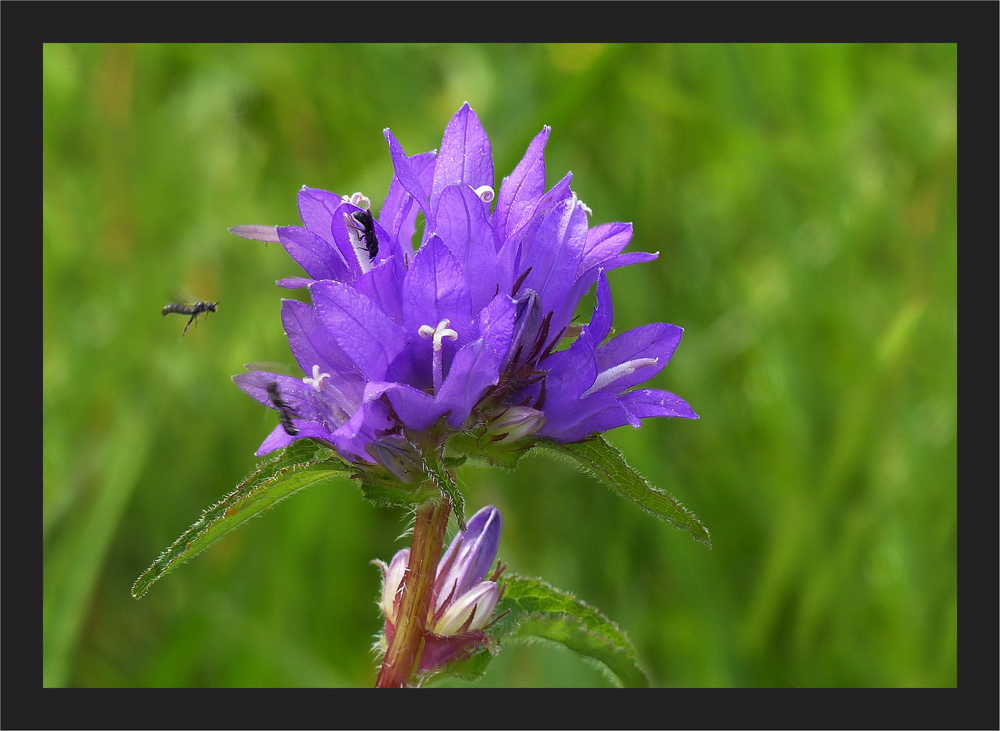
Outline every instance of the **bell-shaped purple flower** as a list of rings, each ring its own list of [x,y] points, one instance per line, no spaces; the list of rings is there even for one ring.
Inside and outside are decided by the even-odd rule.
[[[491,616],[502,594],[497,582],[501,569],[494,572],[490,579],[485,578],[497,554],[502,528],[501,514],[497,508],[488,505],[476,513],[469,521],[467,530],[456,535],[438,565],[426,626],[427,633],[418,672],[423,673],[461,656],[467,656],[488,642],[484,630],[493,620]],[[388,566],[382,564],[383,584],[380,607],[386,619],[385,638],[390,638],[394,629],[409,552],[408,548],[397,552]]]
[[[664,391],[634,388],[663,369],[679,342],[681,328],[664,324],[645,325],[602,344],[611,327],[611,296],[605,273],[619,267],[657,258],[646,252],[622,253],[631,238],[631,224],[609,223],[589,228],[590,211],[571,190],[569,173],[546,192],[544,149],[551,130],[546,126],[530,144],[524,157],[496,191],[491,144],[474,111],[466,103],[449,122],[439,150],[409,156],[388,128],[384,131],[395,173],[377,217],[365,195],[341,196],[304,186],[297,197],[303,226],[237,226],[231,232],[248,239],[280,242],[307,275],[279,280],[281,287],[308,288],[312,304],[283,300],[282,320],[293,355],[306,376],[300,380],[255,370],[233,378],[248,395],[283,414],[279,424],[257,451],[261,455],[305,437],[319,440],[355,462],[381,462],[401,479],[414,476],[404,442],[430,430],[490,429],[498,414],[509,414],[511,432],[568,442],[652,416],[698,417],[682,399]],[[590,325],[569,327],[579,301],[599,280],[598,306]],[[416,249],[413,240],[418,212],[425,216],[424,233]],[[560,341],[580,330],[568,350],[555,350]]]

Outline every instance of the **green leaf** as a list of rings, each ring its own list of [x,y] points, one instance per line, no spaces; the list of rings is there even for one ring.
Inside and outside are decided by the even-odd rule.
[[[711,547],[709,532],[693,513],[688,510],[669,494],[650,485],[648,481],[627,464],[621,452],[612,446],[600,436],[579,442],[567,444],[548,441],[539,441],[538,446],[571,458],[588,473],[604,482],[617,493],[633,501],[652,514],[671,523],[675,526],[690,533],[693,538]]]
[[[139,598],[147,592],[152,584],[182,563],[189,560],[231,531],[286,498],[306,488],[334,477],[348,477],[354,468],[336,456],[333,451],[307,439],[300,439],[281,452],[277,458],[262,464],[232,492],[203,512],[199,519],[156,559],[152,565],[138,578],[132,588],[132,597]]]
[[[503,597],[496,611],[511,611],[487,631],[494,640],[538,638],[558,643],[596,662],[606,670],[616,684],[626,687],[648,687],[648,680],[637,664],[635,650],[623,632],[606,616],[569,593],[558,590],[540,579],[513,575],[506,578]]]

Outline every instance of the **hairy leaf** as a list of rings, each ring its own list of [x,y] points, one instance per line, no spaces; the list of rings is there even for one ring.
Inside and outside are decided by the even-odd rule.
[[[452,663],[434,674],[432,682],[442,677],[453,677],[468,681],[476,680],[484,674],[498,646],[507,642],[539,639],[559,643],[598,664],[616,685],[627,687],[648,687],[648,680],[637,664],[635,650],[623,632],[606,616],[569,593],[558,590],[540,579],[511,575],[506,578],[503,598],[495,610],[498,614],[508,612],[487,631],[491,646],[466,659]]]
[[[232,530],[300,490],[332,478],[349,476],[354,468],[340,459],[333,451],[310,440],[300,439],[281,452],[278,457],[262,464],[232,492],[203,512],[199,519],[156,559],[150,567],[137,579],[132,588],[132,597],[139,598],[144,595],[153,583],[182,563],[188,561]]]
[[[608,443],[600,435],[580,442],[565,444],[548,441],[539,441],[538,446],[569,457],[587,472],[604,482],[616,492],[633,501],[652,514],[671,523],[677,527],[688,532],[695,539],[711,547],[709,532],[693,513],[688,510],[669,494],[650,485],[648,481],[627,464],[621,452]]]

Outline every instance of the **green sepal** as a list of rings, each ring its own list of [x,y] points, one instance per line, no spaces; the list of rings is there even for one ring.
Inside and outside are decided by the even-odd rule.
[[[492,466],[513,470],[521,459],[538,441],[532,437],[518,440],[502,439],[497,439],[481,429],[476,431],[465,431],[456,433],[448,439],[447,447],[449,455],[462,455],[477,461],[485,462]]]
[[[234,529],[288,497],[306,488],[335,477],[349,477],[355,467],[345,462],[330,449],[308,439],[299,439],[279,453],[277,457],[261,464],[233,491],[202,513],[198,520],[155,560],[151,566],[137,578],[132,588],[132,596],[138,599],[146,593],[152,584],[178,566],[194,557]]]
[[[392,483],[367,481],[362,478],[360,486],[363,497],[379,507],[412,507],[423,503],[438,496],[440,492],[424,483],[417,485],[406,485],[398,482]]]
[[[602,481],[619,494],[631,500],[650,513],[689,533],[694,539],[711,547],[709,532],[695,515],[669,494],[649,484],[647,480],[627,464],[622,453],[599,436],[582,441],[566,444],[549,441],[539,441],[537,446],[569,457],[588,473]]]
[[[461,531],[467,531],[467,526],[464,513],[464,498],[442,456],[435,447],[431,446],[421,450],[425,472],[430,481],[442,492],[448,495],[451,500],[451,504]]]

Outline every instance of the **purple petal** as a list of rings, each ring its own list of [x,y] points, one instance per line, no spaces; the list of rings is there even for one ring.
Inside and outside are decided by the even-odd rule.
[[[390,155],[395,172],[395,176],[399,181],[401,185],[413,198],[424,211],[429,225],[433,219],[428,206],[429,195],[426,187],[418,174],[417,165],[411,163],[411,159],[405,153],[401,145],[388,128],[384,128],[383,132],[390,149]],[[436,162],[433,168],[437,168]]]
[[[612,222],[600,225],[588,231],[586,246],[578,275],[595,266],[599,265],[607,259],[618,254],[627,246],[632,236],[632,223],[627,223]]]
[[[341,348],[358,367],[368,380],[381,380],[388,365],[404,347],[403,329],[365,295],[340,282],[323,281],[313,283],[309,289],[321,320]]]
[[[501,293],[479,312],[476,323],[476,329],[479,335],[490,345],[501,364],[506,358],[511,346],[513,337],[517,310],[517,305],[513,299],[505,294]]]
[[[393,258],[384,260],[360,277],[354,284],[355,289],[364,294],[375,303],[391,318],[398,323],[403,324],[401,297],[402,279],[400,275],[401,265],[397,265],[397,260]]]
[[[472,312],[477,312],[490,301],[498,291],[508,292],[512,283],[510,270],[503,270],[497,265],[496,234],[480,200],[472,188],[463,184],[444,188],[440,195],[435,208],[436,232],[459,262],[470,290]]]
[[[602,271],[599,276],[597,295],[597,302],[592,319],[588,327],[592,341],[596,344],[600,343],[609,335],[613,322],[613,306],[610,288],[606,274]]]
[[[253,225],[237,225],[229,228],[229,232],[244,239],[278,243],[279,239],[275,226]]]
[[[620,401],[627,409],[640,418],[657,417],[676,417],[694,419],[700,418],[686,402],[674,394],[666,391],[654,389],[638,389],[624,394],[620,397]]]
[[[540,225],[546,213],[563,201],[573,195],[570,186],[573,173],[569,172],[546,193],[538,201],[531,213],[520,226],[507,234],[508,239],[521,239],[529,242],[534,240],[534,233]],[[523,266],[518,270],[523,272]]]
[[[334,387],[345,396],[351,406],[357,409],[364,386],[364,377],[323,324],[315,308],[298,301],[284,299],[282,303],[282,324],[287,335],[290,348],[299,365],[305,373],[311,375],[313,366],[318,365],[321,373],[329,373]],[[345,403],[344,410],[351,410]]]
[[[562,442],[576,442],[590,435],[628,424],[638,427],[641,422],[624,407],[618,397],[605,392],[596,392],[586,397],[570,403],[559,409],[550,408],[548,399],[543,410],[546,415],[546,422],[538,433],[538,436]]]
[[[260,371],[251,371],[233,376],[233,380],[240,389],[259,402],[270,408],[277,410],[267,390],[268,384],[277,383],[282,397],[297,416],[304,421],[322,421],[326,418],[324,411],[316,401],[314,391],[297,378]]]
[[[435,400],[434,397],[405,383],[392,383],[387,395],[395,411],[406,427],[416,431],[421,431],[428,428],[443,415],[447,408]]]
[[[387,407],[380,397],[393,385],[385,383],[368,383],[365,388],[362,404],[345,424],[333,433],[330,439],[342,454],[361,458],[370,463],[374,461],[373,457],[367,453],[366,445],[374,441],[377,434],[394,426]]]
[[[398,262],[404,269],[413,256],[414,251],[412,242],[419,205],[414,205],[414,198],[403,186],[398,177],[394,175],[378,218],[380,225],[388,232],[390,239],[396,243]],[[409,166],[419,180],[429,171],[429,176],[432,180],[434,164],[436,159],[436,152],[426,152],[409,158]],[[421,186],[426,189],[427,185]]]
[[[561,202],[547,215],[522,263],[523,270],[532,267],[522,286],[534,289],[541,296],[543,312],[554,312],[551,323],[550,337],[554,337],[569,321],[577,302],[570,302],[568,296],[573,288],[576,273],[586,240],[587,224],[586,215],[574,197]]]
[[[574,312],[579,301],[591,288],[598,278],[598,274],[602,269],[606,272],[624,266],[652,261],[658,257],[658,253],[636,252],[632,252],[614,256],[590,267],[583,275],[578,277],[567,297],[566,301],[569,306],[569,312]]]
[[[331,255],[339,257],[344,267],[351,271],[351,260],[345,257],[345,253],[343,245],[335,239],[333,228],[337,210],[344,202],[342,198],[332,193],[319,189],[314,189],[303,186],[298,195],[298,206],[304,227],[312,233],[317,235],[329,244],[334,253]]]
[[[263,456],[273,451],[286,447],[298,438],[298,435],[294,436],[288,434],[280,423],[265,439],[255,453],[255,456]]]
[[[472,311],[470,293],[459,262],[440,239],[434,236],[418,251],[403,281],[402,302],[404,324],[408,337],[412,339],[424,324],[434,328],[444,319],[450,320],[450,327],[458,333],[458,341],[445,340],[445,366],[447,370],[448,353],[453,352],[471,340]],[[426,344],[429,359],[431,339],[423,339]]]
[[[435,208],[439,196],[446,187],[458,183],[462,183],[476,189],[484,185],[494,188],[494,175],[492,154],[490,142],[475,112],[465,103],[447,125],[435,169],[431,193],[431,205]],[[488,211],[489,204],[480,202]]]
[[[486,388],[498,382],[498,360],[492,348],[481,339],[470,343],[457,352],[436,399],[442,411],[452,411],[447,420],[448,425],[456,429],[461,428]]]
[[[582,395],[593,384],[598,373],[593,345],[589,334],[585,329],[578,338],[565,350],[555,352],[540,362],[540,367],[549,371],[545,379],[546,399],[542,408],[547,418],[551,419],[550,413],[571,405],[580,399]]]
[[[288,434],[280,423],[268,436],[255,453],[255,456],[263,456],[278,449],[286,447],[298,439],[309,438],[320,439],[330,443],[332,438],[330,433],[320,425],[310,422],[293,419],[293,424],[299,429],[299,433],[293,436]]]
[[[314,280],[309,278],[297,277],[288,277],[276,281],[277,286],[288,289],[299,289],[308,287]]]
[[[596,354],[598,372],[602,372],[620,365],[640,359],[649,358],[657,359],[656,364],[642,367],[607,384],[602,390],[619,394],[631,387],[647,381],[658,373],[666,366],[680,342],[683,329],[677,326],[663,323],[651,323],[622,333],[597,349]]]
[[[525,222],[532,213],[544,190],[545,178],[544,148],[551,130],[550,126],[544,126],[542,130],[530,143],[524,156],[509,177],[504,177],[498,196],[494,217],[502,242],[512,232]]]
[[[324,239],[315,233],[297,226],[284,226],[277,229],[279,239],[288,253],[306,272],[313,279],[334,279],[341,281],[350,276],[339,252]]]

